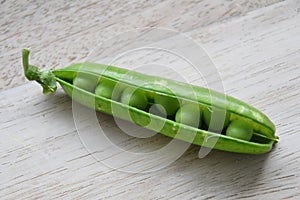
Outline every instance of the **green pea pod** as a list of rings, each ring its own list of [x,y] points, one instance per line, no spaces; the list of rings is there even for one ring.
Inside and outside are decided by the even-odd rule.
[[[77,63],[61,69],[56,69],[45,72],[40,72],[36,66],[29,65],[29,49],[23,49],[23,64],[25,76],[30,80],[34,80],[42,85],[44,94],[50,94],[56,90],[56,82],[58,82],[66,93],[76,101],[86,106],[96,110],[134,123],[154,131],[157,131],[166,136],[193,143],[193,144],[225,151],[252,154],[258,154],[265,153],[271,150],[274,143],[278,142],[278,138],[275,134],[275,127],[268,117],[258,110],[247,104],[239,100],[224,94],[201,87],[179,82],[161,77],[151,76],[136,72],[112,66],[92,63]],[[105,96],[96,95],[94,92],[99,80],[104,80],[114,86],[118,85],[120,89],[113,89],[119,92],[129,87],[139,89],[138,96],[147,97],[149,106],[153,105],[157,96],[167,99],[167,103],[172,99],[178,100],[179,103],[173,104],[178,107],[182,102],[187,102],[199,105],[199,109],[210,108],[226,109],[226,112],[230,113],[230,121],[237,120],[242,120],[252,126],[254,132],[251,140],[247,141],[215,132],[206,127],[194,127],[177,122],[170,115],[174,114],[173,108],[171,112],[166,111],[168,116],[163,117],[158,114],[150,112],[142,106],[143,110],[120,101],[120,96],[108,98],[109,92],[105,91]],[[89,82],[88,86],[81,87],[76,78],[78,77],[86,77]],[[207,141],[213,139],[213,144]],[[128,110],[130,114],[128,118]]]

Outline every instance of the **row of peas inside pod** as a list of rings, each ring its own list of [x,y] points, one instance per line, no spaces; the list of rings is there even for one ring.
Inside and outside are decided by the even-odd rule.
[[[204,105],[200,103],[178,98],[174,94],[173,96],[171,91],[167,94],[135,87],[129,84],[103,77],[99,79],[82,74],[73,79],[73,85],[78,87],[86,91],[91,92],[98,96],[117,101],[130,106],[174,121],[185,125],[200,129],[218,133],[225,134],[228,136],[243,140],[250,141],[253,135],[253,127],[246,120],[240,119],[232,118],[230,112],[223,109],[217,108],[210,106]]]

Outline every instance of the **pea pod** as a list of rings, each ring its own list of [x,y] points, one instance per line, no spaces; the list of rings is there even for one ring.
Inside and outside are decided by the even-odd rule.
[[[160,133],[169,137],[220,150],[250,154],[258,154],[265,153],[271,150],[274,143],[278,142],[278,137],[275,136],[275,127],[268,117],[258,110],[247,104],[237,99],[209,89],[160,77],[152,76],[116,67],[93,63],[81,63],[73,64],[64,68],[41,72],[34,66],[28,64],[30,50],[23,48],[23,64],[25,76],[30,80],[34,80],[42,85],[44,94],[49,94],[56,91],[56,82],[58,82],[66,93],[77,102],[101,112],[109,114],[122,119],[127,120],[154,131],[159,131]],[[190,123],[193,124],[204,124],[198,127],[183,124],[184,120],[176,121],[174,110],[185,111],[179,107],[187,102],[197,106],[201,112],[206,109],[226,109],[226,117],[223,129],[225,130],[228,123],[238,120],[247,123],[251,128],[253,135],[249,141],[236,137],[232,137],[237,133],[225,135],[215,132],[206,127],[204,123]],[[159,114],[150,112],[148,108],[152,106],[157,106],[158,113],[162,113],[158,105],[161,98],[164,102],[159,106],[164,106],[165,102],[171,102],[166,106],[165,117]],[[137,98],[132,100],[128,99],[128,92],[125,92],[127,96],[122,96],[122,91],[132,91]],[[217,138],[213,146],[206,141],[210,138]],[[102,85],[108,85],[108,88],[97,88],[97,84]],[[229,130],[239,130],[232,126],[238,123],[232,123]],[[112,95],[111,88],[118,92],[116,95]],[[137,101],[138,97],[143,99],[143,104]],[[124,100],[134,103],[126,104]],[[88,84],[81,83],[88,80]],[[128,110],[131,114],[128,118]],[[134,93],[134,89],[139,92]],[[193,134],[192,142],[190,139]]]

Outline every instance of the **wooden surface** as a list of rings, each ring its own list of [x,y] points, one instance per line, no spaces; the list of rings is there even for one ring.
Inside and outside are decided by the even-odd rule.
[[[300,195],[300,145],[299,126],[300,116],[300,66],[300,1],[210,1],[206,0],[198,2],[152,1],[133,1],[129,2],[109,1],[77,1],[63,2],[54,0],[46,2],[24,1],[2,1],[0,5],[0,62],[0,68],[0,199],[7,199],[178,199],[299,199]],[[223,152],[214,150],[201,160],[198,156],[199,147],[191,146],[180,158],[161,169],[146,173],[135,171],[127,172],[108,166],[90,151],[92,147],[86,144],[87,140],[97,146],[98,141],[92,141],[95,135],[83,135],[79,130],[74,111],[78,111],[82,108],[74,103],[59,89],[54,95],[42,96],[40,86],[24,79],[21,63],[21,51],[22,47],[32,47],[31,62],[42,69],[59,68],[72,63],[91,59],[116,63],[126,68],[150,64],[163,76],[169,75],[176,79],[186,79],[195,84],[210,86],[245,101],[266,113],[275,124],[280,141],[271,152],[263,155],[246,155]],[[121,133],[112,118],[98,113],[102,125],[110,134],[110,139],[127,151],[142,152],[153,151],[166,145],[170,140],[160,135],[145,139],[133,138]],[[190,63],[167,51],[154,51],[150,48],[142,47],[158,47],[174,49],[191,60],[198,52],[200,58],[207,53],[215,65],[207,61],[207,66],[213,66],[215,71],[206,71],[207,67],[201,66],[202,75],[190,69]],[[149,26],[154,32],[134,35],[134,30]],[[142,165],[151,166],[155,161],[145,161]],[[172,66],[173,71],[162,70],[164,66]],[[139,51],[133,53],[127,50],[140,47]],[[89,126],[84,130],[92,130],[94,126]],[[187,38],[191,43],[182,44]],[[117,57],[124,51],[126,56]],[[195,43],[201,46],[194,50]]]

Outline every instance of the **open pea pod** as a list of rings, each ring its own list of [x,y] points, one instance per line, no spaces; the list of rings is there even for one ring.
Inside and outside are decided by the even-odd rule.
[[[258,110],[247,104],[237,99],[209,89],[160,77],[152,76],[112,66],[92,63],[77,63],[61,69],[57,69],[44,72],[40,72],[37,67],[28,64],[29,54],[29,49],[23,49],[23,64],[25,76],[30,80],[34,80],[42,85],[44,94],[49,94],[56,91],[56,82],[58,82],[66,93],[76,101],[86,106],[101,112],[112,115],[121,119],[129,121],[151,130],[159,132],[164,135],[198,145],[225,151],[252,154],[258,154],[265,153],[271,150],[274,143],[278,142],[278,137],[275,136],[275,127],[268,117]],[[210,128],[210,124],[202,122],[202,118],[208,118],[199,114],[199,123],[196,125],[191,125],[184,120],[177,120],[178,111],[183,112],[186,104],[196,106],[196,109],[191,109],[193,117],[198,107],[200,113],[213,109],[224,110],[229,114],[224,115],[222,123],[221,129],[216,131]],[[246,140],[236,135],[245,131],[244,127],[250,127],[252,135]],[[247,125],[242,127],[243,129],[236,129],[234,126],[238,120]],[[156,111],[150,112],[152,107],[156,107]]]

